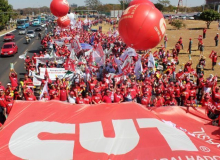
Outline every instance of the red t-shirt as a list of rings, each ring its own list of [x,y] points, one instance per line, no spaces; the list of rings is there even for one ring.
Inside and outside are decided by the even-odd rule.
[[[14,77],[9,76],[9,78],[11,82],[11,86],[13,87],[17,87],[18,85],[17,75]]]
[[[161,98],[156,100],[155,98],[154,101],[155,107],[160,107],[164,105],[165,101],[163,97],[159,97]],[[156,105],[155,103],[156,101]]]
[[[2,95],[0,97],[0,106],[5,107],[6,103],[5,97],[6,96]]]
[[[217,62],[218,56],[216,55],[215,54],[212,58],[212,62]]]
[[[76,104],[84,104],[85,103],[83,98],[78,98],[77,96],[76,100]]]
[[[13,101],[10,102],[6,101],[6,113],[9,114],[13,106]]]
[[[144,105],[149,106],[151,101],[150,97],[143,97],[141,100],[141,104]]]
[[[85,104],[90,104],[91,102],[91,97],[87,96],[89,97],[85,97],[84,100]]]
[[[95,101],[97,104],[102,98],[102,96],[100,95],[96,95],[92,96],[92,101]]]
[[[102,99],[103,102],[106,103],[112,103],[111,98],[105,95]]]
[[[36,99],[37,98],[33,95],[29,96],[27,96],[26,99],[26,101],[35,101]]]
[[[123,95],[122,94],[118,94],[114,93],[114,102],[117,103],[121,101],[122,100],[123,102]]]
[[[5,91],[5,87],[4,86],[0,86],[0,88],[1,90]]]
[[[67,91],[65,89],[61,89],[63,90],[60,90],[60,101],[67,101]]]

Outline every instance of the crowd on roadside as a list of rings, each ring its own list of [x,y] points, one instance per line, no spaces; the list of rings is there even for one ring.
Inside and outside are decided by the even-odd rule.
[[[207,78],[204,78],[204,70],[206,60],[201,53],[199,63],[195,69],[192,68],[193,61],[189,60],[182,68],[177,71],[176,67],[179,63],[178,55],[183,47],[182,37],[179,38],[172,51],[166,50],[166,44],[157,51],[136,51],[123,43],[116,29],[104,34],[101,29],[96,32],[92,32],[83,30],[83,25],[87,25],[82,22],[75,28],[62,29],[57,26],[53,28],[52,34],[45,35],[41,41],[42,46],[44,46],[44,50],[38,53],[34,53],[32,57],[27,56],[25,59],[25,66],[27,73],[21,83],[18,80],[18,76],[15,70],[11,69],[9,75],[10,83],[7,84],[6,88],[0,84],[0,104],[6,118],[12,109],[14,100],[19,100],[34,101],[38,100],[43,101],[58,101],[67,102],[73,104],[88,104],[111,103],[136,102],[148,107],[173,106],[200,107],[206,108],[209,117],[214,120],[213,124],[219,123],[217,119],[220,111],[220,89],[217,83],[217,75],[211,75]],[[53,80],[48,72],[48,68],[65,68],[72,76],[57,77]],[[34,77],[31,73],[39,74],[41,68],[45,68],[45,76],[41,79],[40,92],[37,97],[34,85]],[[44,64],[38,64],[36,60],[39,57],[49,57],[47,56],[60,57],[64,59],[63,63],[58,63],[55,61],[48,61]],[[217,53],[213,52],[210,56],[213,62],[213,68],[217,61]],[[92,48],[83,49],[79,44],[89,44]],[[163,41],[168,41],[167,35]],[[53,49],[48,53],[47,48]],[[97,20],[94,24],[99,23]],[[189,43],[189,50],[191,49]]]

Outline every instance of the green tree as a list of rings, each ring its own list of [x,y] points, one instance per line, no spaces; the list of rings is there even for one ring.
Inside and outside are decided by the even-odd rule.
[[[7,13],[9,12],[13,12],[13,9],[12,5],[9,5],[7,0],[0,0],[0,25],[1,29],[3,29],[9,21],[12,16],[12,13]]]
[[[157,3],[155,4],[154,4],[157,9],[161,11],[165,8],[164,7],[161,3]]]
[[[96,10],[98,7],[99,5],[100,7],[101,3],[99,0],[86,0],[84,1],[86,6],[90,9]]]
[[[132,0],[119,0],[120,4],[121,4],[121,8],[122,10],[126,10],[128,8],[129,4],[131,1]]]
[[[182,22],[184,21],[179,20],[174,20],[170,23],[171,25],[172,26],[179,30],[179,29],[187,27],[186,26],[186,24]]]
[[[200,19],[204,21],[206,21],[207,25],[208,30],[210,27],[211,22],[219,19],[220,18],[220,14],[216,11],[212,10],[207,10],[203,12],[202,12],[200,16]]]
[[[170,0],[158,0],[158,3],[162,4],[164,6],[169,6],[170,4]]]

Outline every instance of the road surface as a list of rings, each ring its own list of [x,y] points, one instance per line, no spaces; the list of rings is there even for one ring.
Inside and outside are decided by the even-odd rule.
[[[26,44],[26,42],[25,35],[21,35],[17,34],[20,32],[17,30],[12,32],[15,36],[15,40],[12,42],[16,42],[16,43],[18,46],[18,54],[17,52],[14,56],[6,57],[0,57],[0,81],[6,88],[7,83],[11,81],[9,79],[10,63],[14,63],[14,68],[18,75],[18,79],[23,78],[26,72],[24,68],[24,60],[19,59],[19,56],[23,54],[27,51],[29,56],[32,57],[33,53],[40,53],[38,52],[42,49],[41,48],[40,40],[36,39],[38,38],[37,36],[38,32],[36,32],[36,37],[32,39],[30,43],[28,44]],[[2,47],[5,42],[3,40],[4,36],[3,36],[1,37],[0,38],[0,47]],[[26,30],[33,30],[36,28],[32,27],[30,27]],[[42,33],[45,31],[41,31]]]

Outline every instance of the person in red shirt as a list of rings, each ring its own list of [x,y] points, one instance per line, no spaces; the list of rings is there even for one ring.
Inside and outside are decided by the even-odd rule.
[[[61,85],[60,88],[59,93],[60,97],[60,101],[67,102],[68,92],[66,89],[66,87],[65,89],[63,85]]]
[[[32,93],[28,91],[27,93],[27,97],[25,97],[25,100],[28,101],[36,101],[37,100],[35,96],[32,94],[30,94]]]
[[[181,97],[181,101],[182,101],[181,105],[184,106],[185,102],[188,100],[189,96],[189,90],[186,88],[188,87],[182,86]]]
[[[111,94],[110,96],[111,93],[108,89],[106,92],[106,95],[103,96],[102,101],[105,103],[112,103],[111,96],[110,98]]]
[[[59,102],[60,98],[58,92],[55,92],[53,95],[51,100],[58,100]]]
[[[181,46],[183,50],[183,45],[182,38],[181,36],[178,42]]]
[[[176,82],[176,84],[174,90],[174,94],[178,105],[180,106],[181,104],[181,98],[180,100],[181,94],[179,82]]]
[[[0,82],[0,90],[1,90],[5,91],[5,87],[3,85],[2,87],[2,82]]]
[[[213,86],[212,91],[212,99],[214,102],[218,102],[219,99],[220,101],[220,91],[219,93],[220,88],[219,87],[215,87],[215,89]]]
[[[50,99],[50,97],[48,93],[46,92],[44,92],[42,98],[41,96],[41,100],[45,101],[49,101]]]
[[[9,74],[9,78],[11,82],[12,88],[13,90],[18,87],[18,83],[17,74],[14,70],[15,69],[11,69]]]
[[[0,90],[0,107],[5,107],[6,103],[5,94],[4,96],[4,91],[2,90]]]
[[[121,93],[121,89],[117,88],[119,89],[116,89],[116,92],[114,94],[114,103],[119,103],[123,102],[123,95]]]
[[[90,82],[87,83],[89,83],[89,87],[90,91],[94,91],[93,90],[95,87],[96,83],[94,78],[92,77]]]
[[[81,93],[77,95],[79,96],[76,98],[76,104],[85,104],[85,102],[83,98],[82,99],[82,94]]]
[[[14,102],[12,97],[8,97],[6,100],[6,112],[7,116],[8,116],[13,106]]]
[[[90,97],[88,92],[86,92],[85,97],[82,99],[84,99],[84,103],[87,104],[91,104],[92,100],[91,101],[91,97]]]
[[[95,89],[94,91],[94,95],[92,97],[92,103],[94,104],[98,104],[102,102],[102,96],[99,94],[98,93]]]
[[[202,107],[206,109],[208,114],[208,108],[212,102],[211,98],[209,93],[206,93],[204,97],[205,98],[201,100],[201,103]]]
[[[165,106],[177,106],[177,102],[175,98],[175,95],[173,94],[171,95],[169,100],[165,102]]]
[[[189,100],[184,101],[184,106],[188,107],[187,108],[187,111],[189,111],[189,107],[193,107],[193,108],[197,106],[196,104],[195,97],[191,96],[190,96]]]
[[[203,39],[207,38],[206,37],[206,33],[207,31],[205,27],[203,30]]]
[[[150,97],[148,92],[144,92],[144,94],[141,100],[141,104],[147,106],[145,107],[150,107],[151,105],[151,97]]]
[[[217,53],[216,51],[212,57],[212,70],[214,70],[214,66],[216,65],[218,57],[217,54]]]
[[[154,108],[155,107],[159,107],[164,106],[165,101],[163,97],[162,98],[161,94],[158,94],[153,101]]]
[[[29,76],[26,74],[25,73],[25,77],[23,78],[25,78],[23,82],[24,82],[24,85],[31,86],[33,86],[33,83],[31,79],[27,77]]]

